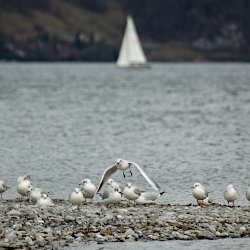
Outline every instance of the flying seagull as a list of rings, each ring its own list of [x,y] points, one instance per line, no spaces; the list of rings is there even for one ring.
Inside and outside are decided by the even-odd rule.
[[[132,177],[132,173],[130,167],[133,165],[137,168],[150,185],[156,190],[159,191],[160,189],[159,185],[148,176],[144,171],[137,163],[130,161],[129,161],[122,159],[118,159],[116,163],[105,170],[103,174],[100,182],[97,189],[96,188],[96,193],[98,193],[102,187],[105,182],[108,181],[108,180],[112,174],[113,174],[118,170],[119,170],[123,171],[123,175],[125,179],[125,176],[124,171],[127,170],[128,168]]]

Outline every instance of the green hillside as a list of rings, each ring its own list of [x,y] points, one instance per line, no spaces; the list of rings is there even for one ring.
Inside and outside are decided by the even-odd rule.
[[[232,0],[156,0],[152,1],[148,0],[30,0],[0,0],[0,59],[5,60],[38,61],[59,61],[63,60],[82,61],[112,61],[116,60],[124,28],[127,13],[132,14],[148,58],[152,61],[250,61],[250,48],[249,21],[250,6],[249,1],[245,0],[236,1]]]

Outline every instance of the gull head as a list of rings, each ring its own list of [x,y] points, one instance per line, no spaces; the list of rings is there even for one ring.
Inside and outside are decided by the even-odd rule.
[[[227,187],[227,189],[233,189],[234,188],[233,184],[229,184]]]
[[[130,182],[126,184],[126,187],[131,188],[132,187],[132,183]]]
[[[113,185],[111,184],[115,181],[113,179],[109,178],[107,182],[107,185]]]
[[[117,192],[121,194],[122,195],[123,194],[120,190],[119,188],[115,187],[114,190],[114,192]]]
[[[48,198],[48,195],[46,193],[42,193],[41,198],[46,199]]]
[[[91,183],[91,180],[89,179],[84,179],[80,182],[83,184]]]
[[[77,193],[81,192],[80,191],[80,188],[74,188],[74,192]]]
[[[194,183],[191,188],[201,187],[202,185],[199,183]]]
[[[30,179],[30,174],[26,174],[25,176],[24,174],[23,180],[27,180]]]
[[[28,185],[28,193],[30,193],[36,191],[36,188],[34,186],[30,185]]]
[[[117,165],[121,165],[127,162],[126,160],[119,158],[118,158],[116,162]]]

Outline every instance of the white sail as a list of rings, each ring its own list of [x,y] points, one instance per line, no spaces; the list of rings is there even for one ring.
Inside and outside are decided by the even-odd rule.
[[[117,62],[117,66],[120,67],[143,67],[147,66],[147,60],[144,53],[139,40],[133,20],[131,16],[127,16],[127,24],[125,30],[123,39]]]

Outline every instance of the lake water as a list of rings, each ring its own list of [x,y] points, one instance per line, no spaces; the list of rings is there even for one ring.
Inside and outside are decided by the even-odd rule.
[[[180,250],[182,249],[187,250],[208,250],[215,249],[226,250],[230,249],[235,250],[249,250],[250,238],[242,238],[240,239],[232,239],[208,240],[201,240],[183,241],[179,240],[175,241],[173,240],[169,241],[137,242],[113,243],[108,243],[100,244],[94,243],[84,244],[80,246],[72,246],[67,249],[74,250],[79,250],[83,249],[90,250],[95,250],[99,249],[106,250],[115,250],[119,249],[121,250],[156,249]]]
[[[194,201],[190,188],[193,182],[201,182],[210,190],[214,201],[224,204],[223,193],[227,184],[233,183],[240,197],[236,204],[248,204],[245,194],[250,178],[250,70],[249,64],[230,63],[226,64],[200,63],[153,64],[150,70],[119,70],[112,64],[56,63],[52,64],[32,63],[0,63],[0,178],[13,188],[4,195],[8,198],[16,198],[16,177],[29,172],[34,185],[53,192],[53,197],[67,199],[70,192],[82,178],[89,178],[97,185],[105,168],[113,164],[117,158],[129,159],[141,165],[145,170],[167,193],[158,202],[187,204]],[[143,190],[152,189],[134,167],[132,178],[129,173],[124,180],[121,172],[116,173],[113,177],[124,184],[129,181],[136,184]]]

